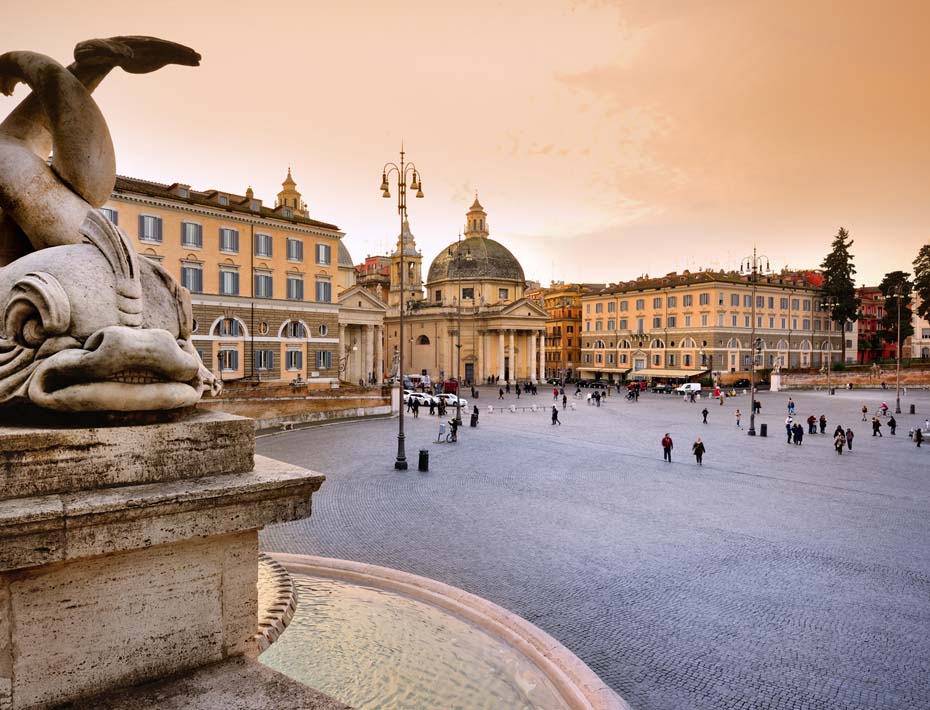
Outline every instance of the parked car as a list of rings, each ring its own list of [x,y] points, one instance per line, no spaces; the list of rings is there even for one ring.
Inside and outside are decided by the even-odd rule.
[[[655,393],[665,394],[669,394],[673,391],[674,387],[671,383],[653,383],[652,390]]]
[[[739,389],[742,388],[750,388],[750,380],[746,378],[740,378],[730,385],[730,387]]]
[[[464,398],[460,398],[456,395],[451,393],[441,393],[436,395],[436,399],[443,399],[448,407],[455,407],[457,401],[460,402],[462,408],[466,408],[468,405],[468,400]]]
[[[676,392],[683,395],[688,395],[692,393],[700,393],[702,389],[701,383],[692,383],[686,383],[681,385],[675,389]]]
[[[407,403],[411,400],[415,400],[419,402],[421,406],[429,406],[430,402],[437,403],[436,398],[432,395],[425,393],[408,390],[404,390],[404,402]]]

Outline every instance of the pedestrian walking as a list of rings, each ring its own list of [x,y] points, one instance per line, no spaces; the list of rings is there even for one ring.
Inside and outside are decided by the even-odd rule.
[[[795,413],[795,403],[794,403],[792,398],[789,397],[787,405],[788,414],[790,415],[794,415]]]
[[[414,400],[413,405],[413,416],[414,418],[418,418],[419,410],[420,405],[419,400]]]
[[[817,419],[812,415],[810,415],[807,420],[808,426],[808,433],[812,434],[816,433],[816,427]]]
[[[558,396],[558,388],[553,388],[553,399],[556,400],[557,400]]]
[[[562,407],[564,411],[567,407],[567,397],[564,393],[562,396]]]
[[[834,437],[835,437],[841,434],[845,437],[845,430],[841,425],[837,425],[837,426],[834,432]]]
[[[820,433],[825,435],[826,424],[827,426],[827,421],[826,416],[822,414],[819,419]]]
[[[868,409],[867,405],[863,405],[861,410],[862,416],[862,421],[867,421],[867,417]]]
[[[738,408],[735,412],[735,416],[736,426],[741,429],[741,413],[739,409]]]
[[[914,439],[916,443],[916,447],[920,449],[923,438],[923,434],[921,428],[916,428],[914,435]]]
[[[709,412],[707,408],[706,407],[702,410],[703,422],[704,424],[708,423],[707,419]]]
[[[560,421],[557,407],[553,404],[551,412],[551,420],[552,425],[561,425]]]
[[[504,390],[505,389],[501,388],[499,390],[499,400],[505,399],[504,398]]]
[[[671,462],[671,454],[673,447],[673,441],[669,434],[670,433],[665,433],[664,437],[662,438],[661,443],[663,450],[664,460],[670,462]]]
[[[850,452],[852,449],[852,445],[854,437],[854,433],[851,428],[847,428],[845,434],[847,443],[847,447]]]
[[[510,384],[508,379],[505,383],[505,390],[508,395],[510,392]]]
[[[787,439],[787,443],[790,444],[792,443],[793,433],[793,420],[790,415],[786,417],[785,424]]]
[[[473,428],[477,427],[479,422],[479,411],[477,405],[473,405],[473,410],[471,414],[470,426]]]
[[[515,387],[516,398],[519,400],[521,395],[521,388],[519,384]]]
[[[887,423],[889,427],[890,434],[895,436],[897,423],[893,415],[889,419]]]
[[[882,437],[881,427],[881,423],[877,416],[873,416],[872,423],[873,437],[877,436]]]
[[[435,398],[431,398],[429,404],[429,415],[434,415],[435,413],[436,402]]]
[[[799,422],[794,424],[793,429],[793,436],[795,445],[799,446],[803,443],[804,430],[803,426]]]
[[[706,451],[705,446],[699,436],[694,443],[692,449],[695,456],[697,465],[701,466],[703,456]]]
[[[841,432],[837,433],[834,438],[834,446],[836,451],[838,455],[842,455],[843,449],[846,443],[845,433]]]

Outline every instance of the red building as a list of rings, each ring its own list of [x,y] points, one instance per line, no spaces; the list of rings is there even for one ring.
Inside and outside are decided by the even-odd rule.
[[[881,337],[882,326],[881,321],[884,316],[884,297],[878,287],[862,287],[857,290],[857,296],[861,302],[857,324],[858,338],[858,363],[865,363],[872,362],[880,359],[887,360],[895,358],[895,348],[893,342],[885,342]]]

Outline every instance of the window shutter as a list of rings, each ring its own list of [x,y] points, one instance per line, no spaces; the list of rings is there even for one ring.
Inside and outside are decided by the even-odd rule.
[[[138,221],[139,238],[142,239],[145,237],[145,233],[144,229],[145,225],[145,220],[144,216],[140,215],[139,214]]]
[[[162,227],[162,222],[161,218],[155,218],[156,236],[158,241],[161,242],[163,238]]]

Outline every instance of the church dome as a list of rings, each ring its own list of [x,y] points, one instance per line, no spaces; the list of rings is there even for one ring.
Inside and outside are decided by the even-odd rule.
[[[338,266],[343,267],[354,268],[354,263],[350,253],[344,244],[341,239],[338,244]]]
[[[430,265],[427,280],[430,283],[446,279],[485,280],[505,280],[523,283],[525,278],[522,266],[509,250],[497,241],[484,237],[466,239],[454,242],[440,252]]]

